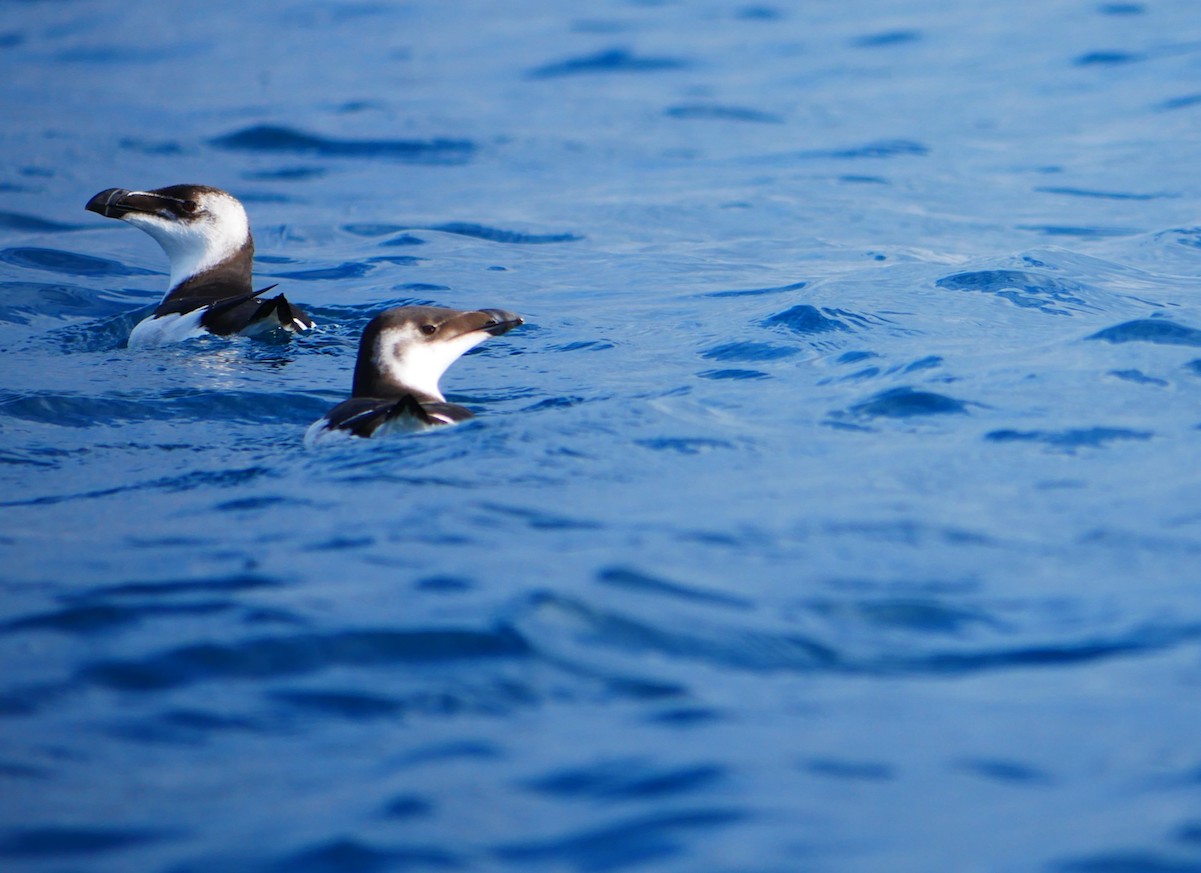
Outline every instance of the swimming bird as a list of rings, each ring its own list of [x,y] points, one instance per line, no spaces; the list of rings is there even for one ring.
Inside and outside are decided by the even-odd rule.
[[[131,346],[169,343],[205,335],[255,335],[278,329],[294,332],[311,328],[314,322],[281,294],[265,299],[259,298],[275,285],[254,292],[251,277],[254,248],[247,215],[241,203],[227,192],[204,185],[175,185],[147,191],[134,191],[118,188],[105,189],[91,198],[85,208],[106,217],[122,220],[146,232],[160,244],[170,260],[170,290],[152,314],[135,326],[128,341]]]
[[[364,329],[360,342],[350,396],[309,427],[304,438],[309,447],[335,436],[371,437],[391,432],[412,432],[463,421],[474,417],[467,408],[447,402],[439,388],[439,380],[448,367],[465,352],[492,336],[499,336],[524,323],[519,315],[499,309],[465,311],[429,306],[413,306],[388,309],[374,317]]]

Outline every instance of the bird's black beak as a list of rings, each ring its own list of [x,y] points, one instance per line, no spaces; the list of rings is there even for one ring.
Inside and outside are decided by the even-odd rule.
[[[119,218],[134,209],[124,201],[132,192],[126,189],[112,188],[100,192],[95,195],[87,202],[85,209],[110,218]]]
[[[514,313],[499,309],[484,309],[477,312],[487,320],[478,328],[494,336],[499,336],[524,323],[524,319]]]

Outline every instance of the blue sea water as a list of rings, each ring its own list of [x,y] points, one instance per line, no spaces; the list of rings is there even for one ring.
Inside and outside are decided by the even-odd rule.
[[[0,6],[0,593],[0,869],[43,873],[500,870],[784,873],[790,871],[1201,872],[1201,16],[1192,0],[749,2],[745,0],[210,2],[201,7],[136,0],[11,1]],[[208,340],[128,350],[123,339],[166,288],[166,259],[148,236],[82,210],[97,190],[185,182],[218,185],[246,202],[256,236],[258,284],[276,283],[320,323],[295,341]],[[461,359],[442,383],[477,419],[436,433],[304,450],[304,427],[347,393],[359,331],[377,310],[409,302],[514,309],[528,324]]]

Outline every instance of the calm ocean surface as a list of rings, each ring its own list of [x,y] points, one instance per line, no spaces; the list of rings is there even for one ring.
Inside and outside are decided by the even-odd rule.
[[[1198,873],[1201,858],[1201,12],[1195,0],[966,2],[962,0],[475,2],[8,2],[0,19],[0,870],[48,873],[337,873],[462,870],[723,873],[998,871]],[[184,182],[221,186],[245,201],[256,237],[258,285],[274,283],[319,320],[317,331],[290,342],[203,340],[165,348],[125,349],[129,329],[166,290],[166,258],[147,235],[82,210],[97,190]],[[442,432],[304,450],[304,428],[348,392],[359,331],[376,311],[409,302],[513,309],[528,322],[456,363],[442,387],[479,418]]]

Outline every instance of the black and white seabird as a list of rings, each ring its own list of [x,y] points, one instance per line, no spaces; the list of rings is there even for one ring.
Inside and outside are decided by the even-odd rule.
[[[389,309],[374,317],[365,328],[360,342],[354,375],[351,398],[339,404],[307,429],[304,443],[311,446],[335,436],[369,437],[397,431],[410,432],[464,421],[474,416],[467,408],[447,402],[439,388],[440,377],[459,356],[491,336],[498,336],[524,323],[519,315],[499,309],[464,311],[425,305]]]
[[[152,314],[135,326],[128,341],[131,346],[170,343],[208,334],[224,336],[258,334],[278,329],[294,331],[310,329],[314,322],[281,294],[263,300],[259,297],[275,285],[254,292],[251,278],[254,247],[247,216],[242,204],[227,192],[203,185],[177,185],[146,191],[133,191],[117,188],[103,190],[89,200],[85,208],[106,217],[122,220],[143,230],[158,242],[170,260],[170,284],[168,293]]]

